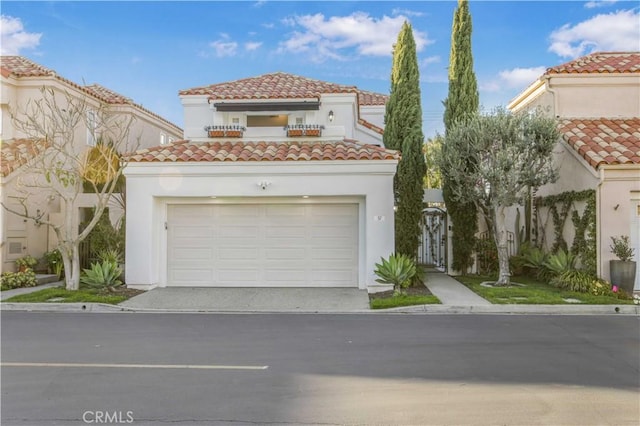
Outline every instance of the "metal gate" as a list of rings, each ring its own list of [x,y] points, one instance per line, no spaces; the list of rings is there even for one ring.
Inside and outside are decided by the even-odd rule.
[[[447,212],[437,207],[430,207],[423,210],[422,219],[422,229],[421,242],[418,253],[419,264],[435,267],[446,272],[447,266]]]

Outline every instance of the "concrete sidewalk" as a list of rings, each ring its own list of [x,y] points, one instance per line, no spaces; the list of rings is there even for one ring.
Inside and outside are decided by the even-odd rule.
[[[446,274],[432,269],[427,269],[425,273],[425,279],[427,288],[441,301],[442,305],[451,306],[488,306],[492,305],[489,301],[476,294],[458,281]]]

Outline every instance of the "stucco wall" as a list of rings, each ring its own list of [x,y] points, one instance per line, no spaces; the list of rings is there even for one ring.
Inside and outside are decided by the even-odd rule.
[[[640,258],[640,212],[637,208],[640,204],[640,166],[615,166],[604,167],[601,172],[603,181],[597,192],[598,202],[598,210],[597,214],[599,232],[598,245],[601,256],[599,264],[599,274],[606,279],[610,279],[609,266],[609,260],[617,259],[611,252],[610,248],[612,236],[626,235],[630,237],[631,242],[635,250],[635,259],[638,265]],[[636,272],[635,290],[640,290],[640,271]]]
[[[196,163],[188,165],[153,163],[135,163],[126,168],[127,184],[127,222],[126,280],[128,285],[143,288],[166,285],[166,255],[167,245],[164,224],[166,220],[167,204],[187,200],[199,203],[221,203],[274,201],[308,203],[331,200],[338,202],[360,203],[362,238],[359,245],[359,288],[375,283],[374,269],[376,262],[392,253],[394,248],[393,176],[396,168],[396,161],[351,161],[325,162],[241,164],[219,164]],[[265,191],[257,184],[267,180],[270,184]]]

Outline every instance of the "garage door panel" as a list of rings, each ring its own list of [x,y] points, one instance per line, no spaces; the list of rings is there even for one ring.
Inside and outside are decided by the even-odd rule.
[[[274,247],[272,248],[265,248],[263,251],[264,257],[267,261],[272,260],[303,260],[307,257],[305,251],[298,248],[278,248]]]
[[[259,249],[255,247],[240,247],[236,248],[227,248],[219,250],[218,259],[225,261],[234,261],[238,260],[247,261],[252,261],[259,257]]]
[[[283,204],[230,205],[226,204],[169,206],[168,217],[169,224],[168,259],[168,285],[221,286],[293,286],[356,287],[358,279],[358,206],[354,204]]]
[[[354,249],[338,249],[331,247],[327,248],[317,248],[311,249],[311,257],[317,261],[327,260],[336,261],[345,261],[351,264],[351,260],[355,256]]]
[[[172,258],[176,260],[186,260],[193,259],[194,261],[207,260],[211,260],[213,257],[213,250],[209,248],[184,248],[182,249],[176,249],[172,250]]]
[[[177,268],[172,271],[172,285],[187,286],[205,286],[212,281],[213,274],[211,269],[182,268]]]
[[[229,285],[249,285],[254,286],[258,283],[260,271],[257,269],[253,269],[247,268],[239,270],[236,268],[220,268],[217,272],[219,283]]]
[[[302,226],[271,226],[265,228],[265,235],[267,239],[272,238],[289,238],[306,239],[306,228]]]
[[[218,228],[218,237],[221,238],[238,238],[249,237],[254,238],[258,233],[259,227],[255,225],[248,225],[244,226],[235,224],[237,225],[231,226],[222,226]]]

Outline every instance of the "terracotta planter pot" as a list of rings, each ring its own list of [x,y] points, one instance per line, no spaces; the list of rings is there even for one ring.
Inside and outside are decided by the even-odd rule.
[[[303,130],[299,129],[291,129],[287,131],[287,136],[290,137],[299,137],[303,135]]]
[[[612,285],[616,285],[627,293],[631,295],[633,292],[635,282],[636,268],[636,262],[632,261],[610,260],[610,276]]]
[[[226,131],[226,136],[229,137],[242,137],[242,132],[237,130],[228,130],[230,131]]]
[[[208,133],[208,134],[210,138],[223,137],[224,135],[224,131],[222,130],[210,130]]]
[[[305,132],[305,136],[311,136],[315,137],[320,136],[320,129],[307,129]]]

